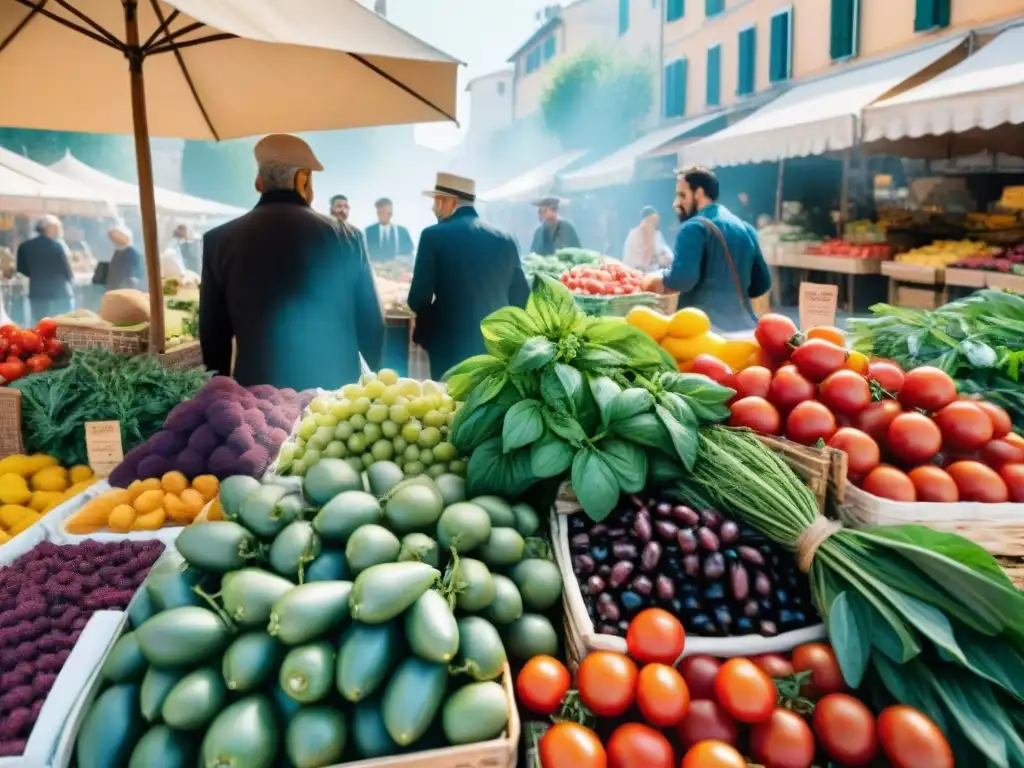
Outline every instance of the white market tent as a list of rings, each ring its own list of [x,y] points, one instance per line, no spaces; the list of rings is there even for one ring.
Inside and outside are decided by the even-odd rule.
[[[139,203],[139,189],[137,185],[118,179],[90,166],[67,153],[63,158],[49,167],[52,172],[73,181],[81,183],[101,192],[117,206],[137,208]],[[159,213],[170,215],[220,217],[233,217],[245,212],[245,209],[212,201],[173,191],[155,187],[156,206]]]
[[[561,154],[485,193],[478,195],[479,199],[484,203],[511,202],[527,202],[550,193],[558,173],[583,157],[585,150],[573,150]]]
[[[1024,154],[1024,136],[1012,127],[1024,124],[1024,25],[1004,30],[974,54],[929,81],[893,97],[876,103],[865,110],[862,119],[862,133],[865,144],[886,143],[888,151],[895,151],[898,143],[900,153],[939,155],[969,154],[983,148],[1004,149],[1018,155]]]
[[[116,214],[113,205],[103,193],[79,181],[65,177],[44,166],[5,148],[0,148],[0,211],[13,214],[36,215],[47,214],[111,217]]]
[[[946,58],[961,57],[966,51],[966,36],[960,35],[878,62],[846,69],[836,74],[794,86],[776,99],[747,118],[709,137],[689,145],[680,151],[680,158],[687,164],[698,164],[712,167],[764,162],[848,150],[858,141],[858,119],[864,109],[911,80],[928,75],[931,68],[942,69],[952,63]]]

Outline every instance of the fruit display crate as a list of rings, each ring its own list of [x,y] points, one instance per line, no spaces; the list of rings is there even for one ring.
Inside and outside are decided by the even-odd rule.
[[[24,447],[22,427],[21,391],[4,385],[0,390],[0,458],[15,454],[24,453]]]

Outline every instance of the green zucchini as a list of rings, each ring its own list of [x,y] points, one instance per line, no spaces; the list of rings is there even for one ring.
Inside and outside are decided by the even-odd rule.
[[[293,511],[287,507],[283,510],[279,510],[279,505],[288,493],[287,489],[274,485],[262,485],[246,497],[238,512],[238,520],[253,533],[265,539],[273,538],[287,525],[295,519]]]
[[[436,716],[444,698],[449,679],[447,666],[422,660],[416,657],[409,657],[401,663],[386,686],[382,700],[382,715],[387,732],[399,746],[408,746],[424,735]]]
[[[349,616],[349,599],[353,584],[347,581],[326,581],[299,585],[281,596],[274,604],[270,614],[267,632],[289,646],[304,644],[314,640],[348,620]]]
[[[79,768],[120,768],[127,765],[136,742],[144,729],[144,723],[139,710],[139,686],[131,684],[118,684],[105,689],[94,702],[85,717],[77,737],[75,748],[76,763]]]
[[[138,682],[146,672],[146,661],[139,647],[137,638],[134,632],[129,631],[124,633],[116,642],[108,654],[102,665],[100,675],[106,682],[117,683]]]
[[[459,636],[459,651],[452,669],[468,674],[476,681],[485,681],[497,679],[502,673],[507,660],[507,655],[499,634],[493,625],[485,619],[475,616],[467,616],[458,620]]]
[[[216,717],[207,730],[201,746],[200,768],[271,768],[275,765],[280,744],[280,731],[270,702],[264,695],[252,695],[228,706]]]
[[[221,583],[221,598],[224,608],[232,620],[241,627],[246,628],[265,627],[275,602],[289,591],[295,588],[295,584],[282,577],[258,568],[246,568],[223,575]]]
[[[497,527],[515,527],[515,515],[512,507],[505,499],[492,495],[474,497],[470,502],[484,509],[490,518],[492,526]]]
[[[523,558],[525,547],[525,541],[518,531],[509,527],[492,527],[491,535],[488,540],[477,552],[479,558],[492,568],[506,568],[520,562]]]
[[[380,523],[383,514],[378,498],[360,490],[342,492],[336,496],[323,506],[313,520],[313,527],[325,542],[344,545],[354,531],[362,525]]]
[[[507,577],[499,574],[492,574],[495,591],[494,598],[488,607],[484,610],[483,615],[494,624],[506,625],[511,623],[523,615],[524,608],[522,598],[514,582]]]
[[[459,588],[457,599],[457,605],[462,611],[473,612],[481,611],[490,605],[495,595],[495,587],[491,573],[487,566],[479,560],[464,557],[459,559],[459,568],[458,572]]]
[[[352,574],[345,557],[344,550],[323,549],[320,554],[306,569],[304,575],[304,583],[323,581],[332,581],[351,580]]]
[[[221,505],[227,518],[233,520],[239,519],[240,512],[248,496],[261,488],[260,482],[249,476],[239,475],[226,478],[219,485],[219,496]]]
[[[304,707],[293,716],[286,727],[285,736],[285,752],[294,768],[322,768],[340,763],[347,743],[347,729],[343,713],[332,707],[314,707]]]
[[[518,619],[508,626],[506,635],[508,651],[515,657],[522,660],[528,660],[538,655],[545,655],[558,656],[558,634],[547,617],[539,614],[525,613]]]
[[[380,525],[374,524],[370,524],[362,526],[354,531],[349,538],[345,548],[345,557],[353,573],[357,574],[369,567],[384,563],[395,562],[398,558],[401,548],[401,543],[394,533]]]
[[[447,601],[435,590],[429,589],[408,609],[404,616],[404,629],[406,638],[413,653],[425,660],[437,663],[448,663],[456,656],[459,644],[459,631],[456,621]]]
[[[188,527],[182,530],[175,542],[175,546],[190,565],[202,571],[222,574],[242,568],[258,553],[255,536],[246,528],[231,520],[214,521],[202,526]]]
[[[454,746],[485,741],[498,737],[507,726],[509,711],[509,703],[502,685],[497,682],[490,681],[472,683],[459,689],[446,700],[442,710],[442,726],[446,738]]]
[[[142,680],[140,692],[140,711],[145,720],[151,723],[159,721],[164,700],[177,683],[188,674],[187,670],[161,669],[151,666],[145,674]]]
[[[486,510],[471,502],[459,502],[446,508],[438,521],[436,538],[440,547],[446,551],[454,545],[460,553],[470,551],[484,544],[490,536],[492,525],[491,519]]]
[[[377,564],[360,573],[355,579],[350,597],[350,611],[353,619],[368,624],[384,623],[396,617],[405,611],[428,589],[439,580],[440,574],[436,569],[424,563],[414,562]]]
[[[436,524],[444,509],[444,499],[434,484],[407,480],[395,486],[388,494],[384,506],[384,515],[390,527],[398,533],[406,533],[431,528]]]
[[[135,631],[142,654],[151,665],[163,668],[175,668],[195,665],[222,651],[230,640],[231,632],[218,615],[209,610],[194,606],[186,606],[159,613],[147,621]]]
[[[512,568],[510,575],[519,590],[525,607],[529,610],[541,612],[548,610],[561,600],[563,586],[560,572],[556,564],[548,560],[536,558],[524,560]]]
[[[372,759],[390,756],[398,753],[403,749],[391,737],[384,723],[381,696],[377,696],[359,703],[353,710],[351,721],[352,740],[360,756],[366,759]]]
[[[397,558],[398,562],[411,561],[423,562],[436,568],[440,568],[440,552],[436,541],[428,535],[418,532],[414,532],[403,537],[401,543],[401,550]]]
[[[278,665],[283,655],[281,646],[276,639],[261,631],[253,631],[238,636],[228,647],[223,656],[221,670],[224,681],[228,690],[243,693],[251,692],[263,686],[276,677]]]
[[[200,729],[208,725],[223,707],[227,699],[227,689],[219,669],[208,667],[191,672],[183,678],[173,687],[164,700],[161,710],[162,719],[168,725],[177,730],[188,731]]]
[[[198,741],[194,735],[180,732],[161,724],[153,726],[143,734],[132,751],[128,768],[195,768],[198,754]]]
[[[400,636],[395,622],[375,625],[356,624],[347,631],[340,642],[336,664],[335,683],[337,691],[348,701],[359,702],[371,695],[380,687],[396,663],[400,648]]]
[[[335,650],[331,643],[319,642],[293,648],[287,653],[279,671],[279,684],[286,694],[302,704],[314,703],[326,697],[330,690],[334,679],[335,661]]]
[[[309,522],[295,521],[286,526],[273,540],[268,555],[269,566],[278,574],[291,580],[298,581],[299,575],[308,564],[312,563],[321,552],[321,540]]]

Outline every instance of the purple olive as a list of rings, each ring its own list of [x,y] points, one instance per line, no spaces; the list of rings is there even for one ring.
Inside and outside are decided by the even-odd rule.
[[[590,535],[595,537],[604,536],[608,531],[608,526],[603,523],[594,523],[590,528]]]
[[[613,541],[624,539],[627,537],[628,533],[626,529],[622,527],[617,527],[608,529],[607,534],[609,539]]]
[[[701,510],[699,514],[702,524],[716,529],[722,522],[722,516],[714,510],[707,509],[709,510]]]
[[[693,526],[697,525],[699,521],[699,514],[689,507],[684,505],[675,505],[672,511],[673,517],[681,524],[687,526]]]
[[[747,601],[744,603],[743,610],[744,616],[752,619],[757,617],[760,612],[760,608],[758,602],[752,599]]]
[[[707,556],[704,562],[704,576],[710,580],[716,580],[722,577],[725,572],[725,563],[724,556],[718,552],[713,552]]]
[[[690,554],[696,552],[698,547],[698,542],[696,537],[692,530],[685,528],[678,531],[676,537],[677,543],[680,549],[683,554]]]
[[[649,541],[641,552],[640,559],[640,569],[646,572],[651,572],[657,569],[662,553],[662,547],[657,541]]]
[[[699,556],[695,554],[689,554],[684,556],[683,561],[684,572],[689,576],[697,576],[700,570],[701,561]]]
[[[696,532],[697,540],[702,548],[710,552],[715,552],[719,549],[720,543],[717,535],[707,527],[699,527]]]
[[[642,511],[637,513],[633,526],[633,532],[641,541],[646,542],[650,540],[653,532],[651,519],[649,514]]]
[[[672,541],[675,537],[679,527],[670,521],[662,520],[658,520],[654,525],[655,530],[660,538],[666,541]]]
[[[599,565],[597,570],[597,574],[602,577],[606,578],[610,575],[611,567],[608,563],[604,563]]]
[[[578,574],[586,576],[591,574],[595,571],[596,564],[593,558],[589,555],[585,554],[575,556],[572,560],[574,571]]]
[[[644,507],[644,501],[640,497],[635,494],[629,494],[628,498],[633,507],[638,510]]]
[[[615,564],[612,568],[609,580],[609,586],[614,589],[618,589],[628,581],[634,570],[634,563],[624,560]]]
[[[579,534],[575,534],[570,540],[570,546],[575,550],[586,550],[590,544],[590,535],[586,533],[581,533]]]
[[[669,601],[673,599],[675,595],[675,586],[672,580],[667,575],[659,575],[656,580],[656,587],[658,598],[664,601]]]
[[[600,576],[594,575],[587,580],[587,590],[589,594],[596,595],[604,591],[607,585],[604,579]]]
[[[723,544],[728,544],[732,543],[738,539],[740,534],[739,526],[734,521],[726,520],[722,524],[719,530],[719,536]]]
[[[611,595],[607,593],[603,593],[598,596],[596,608],[598,614],[600,618],[606,621],[618,621],[621,615],[619,609]]]
[[[649,596],[653,589],[653,584],[647,576],[641,574],[634,579],[632,583],[631,588],[638,593],[644,596]]]
[[[639,553],[636,545],[627,541],[615,541],[612,545],[612,552],[616,560],[628,560],[635,559]]]
[[[759,624],[759,631],[761,635],[769,637],[777,635],[778,631],[777,625],[773,622],[768,620],[762,620]]]
[[[672,505],[667,502],[661,502],[656,505],[655,510],[659,516],[666,517],[670,515],[672,511]]]
[[[754,590],[758,595],[765,596],[771,595],[772,587],[771,581],[765,573],[760,571],[756,573],[754,581]]]
[[[758,566],[763,566],[765,563],[762,553],[755,548],[741,545],[736,548],[738,555],[746,562]]]
[[[750,589],[749,575],[745,567],[739,563],[735,563],[730,566],[730,586],[734,599],[738,601],[743,601],[748,597]]]

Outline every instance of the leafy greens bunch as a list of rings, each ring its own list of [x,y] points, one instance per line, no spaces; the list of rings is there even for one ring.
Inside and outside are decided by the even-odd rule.
[[[689,503],[727,509],[771,539],[796,552],[800,567],[809,573],[815,604],[826,621],[829,636],[847,684],[856,689],[870,675],[882,707],[894,700],[915,707],[931,717],[948,737],[958,765],[1012,768],[1024,763],[1024,598],[984,549],[958,536],[912,525],[850,530],[820,516],[812,493],[774,453],[764,447],[748,432],[714,427],[701,430],[697,460],[688,476],[677,485],[678,494]]]
[[[537,275],[525,310],[508,306],[487,317],[480,326],[489,353],[468,358],[445,374],[449,395],[462,403],[451,426],[450,439],[457,449],[469,455],[467,481],[471,494],[496,493],[515,498],[539,481],[568,474],[581,505],[589,516],[600,521],[613,510],[621,493],[637,493],[652,479],[678,476],[679,466],[691,468],[697,456],[697,434],[700,424],[722,421],[730,415],[726,404],[735,392],[700,375],[678,373],[673,359],[647,335],[618,318],[589,318],[574,304],[571,293],[555,279]]]

